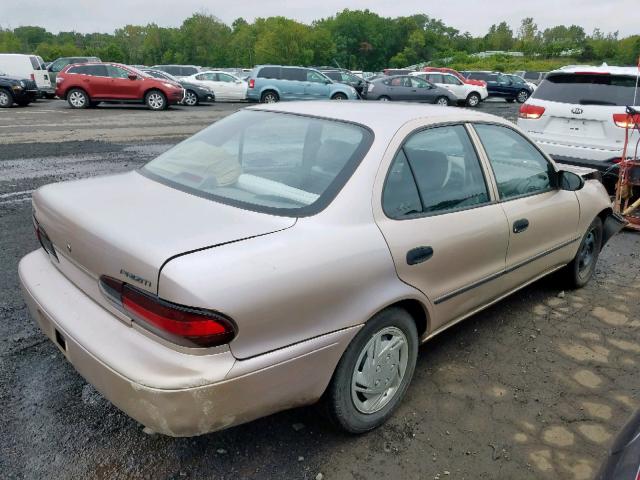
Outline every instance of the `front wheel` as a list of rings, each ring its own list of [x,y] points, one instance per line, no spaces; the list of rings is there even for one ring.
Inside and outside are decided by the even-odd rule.
[[[167,100],[164,94],[157,90],[152,90],[145,95],[145,103],[149,109],[158,111],[163,110],[167,108]]]
[[[529,92],[525,90],[520,90],[522,91],[518,92],[516,99],[518,102],[519,103],[524,103],[529,97]]]
[[[441,96],[436,99],[435,104],[442,106],[448,106],[449,104],[449,99],[446,97],[445,96]]]
[[[594,275],[596,265],[602,245],[603,224],[600,218],[596,217],[591,224],[583,237],[575,257],[564,269],[564,273],[569,287],[574,288],[581,288],[585,286]]]
[[[4,89],[0,89],[0,108],[8,108],[12,106],[14,101],[13,99],[13,95],[8,91]]]
[[[417,358],[418,344],[418,335],[414,320],[406,310],[393,307],[380,312],[370,319],[352,341],[339,362],[331,382],[323,399],[330,419],[338,427],[350,433],[364,433],[381,425],[391,416],[404,396],[413,375]]]
[[[467,97],[466,101],[466,105],[469,107],[475,107],[480,103],[481,99],[479,94],[474,92],[471,92]]]
[[[188,106],[197,106],[199,102],[199,100],[197,94],[191,90],[187,90],[185,93],[185,97],[183,101],[184,104]]]
[[[72,89],[67,95],[67,99],[68,103],[72,108],[79,109],[87,108],[90,104],[90,100],[86,92],[80,89]]]

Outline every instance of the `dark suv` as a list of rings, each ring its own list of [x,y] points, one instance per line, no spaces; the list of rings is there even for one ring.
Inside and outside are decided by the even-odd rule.
[[[10,76],[5,75],[4,73],[0,72],[0,108],[6,108],[10,107],[15,103],[21,106],[25,106],[35,100],[38,94],[38,90],[36,84],[33,80]]]
[[[487,84],[487,89],[490,97],[498,97],[505,98],[507,102],[513,102],[516,100],[520,103],[524,103],[529,97],[534,90],[523,81],[517,81],[515,77],[498,72],[478,71],[468,71],[466,74],[468,79],[479,80],[484,80]]]
[[[132,103],[143,103],[153,110],[164,110],[171,104],[176,104],[183,100],[184,89],[177,83],[154,78],[139,70],[125,65],[112,63],[88,63],[79,65],[71,65],[66,67],[57,75],[57,83],[56,94],[59,98],[66,99],[72,108],[85,108],[91,106],[96,106],[101,102]]]
[[[348,70],[324,67],[319,67],[316,69],[337,83],[341,83],[352,86],[358,93],[361,97],[368,85],[368,82],[362,78],[355,75]]]

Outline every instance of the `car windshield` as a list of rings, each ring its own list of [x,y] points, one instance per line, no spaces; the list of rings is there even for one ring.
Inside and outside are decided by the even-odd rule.
[[[372,133],[364,127],[354,124],[293,114],[245,110],[221,120],[171,149],[145,165],[140,171],[144,175],[168,185],[203,197],[256,211],[287,216],[303,216],[315,213],[325,207],[343,186],[367,151],[373,139]]]
[[[566,74],[554,74],[547,77],[538,87],[532,96],[538,99],[572,104],[591,105],[624,106],[633,104],[636,78],[632,76],[604,74],[593,74],[589,73],[577,74],[570,73]],[[636,98],[640,98],[639,90]]]

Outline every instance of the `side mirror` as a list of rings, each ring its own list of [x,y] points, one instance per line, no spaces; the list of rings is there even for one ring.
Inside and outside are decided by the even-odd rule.
[[[128,76],[129,80],[136,80],[138,79],[138,75],[134,74],[129,74]]]
[[[566,171],[558,171],[559,181],[559,186],[562,190],[571,191],[577,191],[583,188],[585,183],[582,177],[572,172]]]

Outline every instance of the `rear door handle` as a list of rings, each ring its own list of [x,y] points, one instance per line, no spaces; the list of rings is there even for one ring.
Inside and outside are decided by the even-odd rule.
[[[406,259],[408,265],[413,265],[421,263],[431,258],[434,252],[432,247],[428,246],[423,246],[414,248],[407,252]]]
[[[528,229],[529,225],[529,221],[525,218],[526,219],[522,219],[516,220],[513,224],[513,233],[520,233]]]

